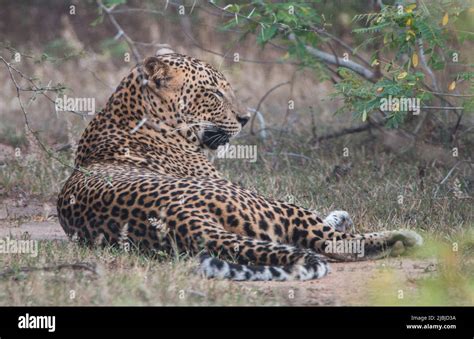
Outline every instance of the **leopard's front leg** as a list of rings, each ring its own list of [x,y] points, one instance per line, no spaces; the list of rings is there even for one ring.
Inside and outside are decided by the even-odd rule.
[[[275,211],[280,213],[277,222],[277,228],[279,223],[286,225],[284,234],[279,238],[275,240],[310,249],[334,259],[346,261],[375,259],[391,255],[398,255],[403,253],[406,248],[422,245],[422,237],[413,231],[407,230],[386,231],[360,234],[351,232],[353,223],[346,211],[333,211],[323,220],[313,212],[291,204],[267,201],[270,207]],[[262,222],[270,222],[269,219]]]

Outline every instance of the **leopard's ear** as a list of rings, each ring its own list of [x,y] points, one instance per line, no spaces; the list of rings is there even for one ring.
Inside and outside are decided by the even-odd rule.
[[[169,80],[169,66],[158,58],[156,57],[149,57],[144,60],[143,66],[144,64],[144,70],[149,79],[155,82],[158,87],[161,87],[164,81]]]

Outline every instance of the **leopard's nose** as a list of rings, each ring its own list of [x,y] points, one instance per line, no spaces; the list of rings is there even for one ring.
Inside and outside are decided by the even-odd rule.
[[[237,120],[241,125],[242,127],[249,121],[250,117],[248,116],[237,116]]]

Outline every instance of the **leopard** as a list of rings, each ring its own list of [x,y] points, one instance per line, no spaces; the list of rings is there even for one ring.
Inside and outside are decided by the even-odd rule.
[[[252,116],[242,104],[222,72],[202,60],[174,52],[150,56],[135,65],[119,84],[106,103],[105,108],[96,113],[86,127],[77,145],[73,169],[58,195],[57,206],[59,222],[68,237],[89,245],[132,247],[145,255],[170,254],[174,253],[196,259],[195,273],[210,279],[265,281],[306,280],[322,278],[330,272],[330,261],[355,261],[380,259],[394,254],[399,255],[422,244],[423,239],[417,232],[407,229],[360,233],[354,232],[352,220],[346,211],[333,211],[325,218],[313,210],[280,200],[265,197],[225,178],[209,159],[209,154],[228,144],[242,129]],[[357,242],[363,245],[363,254],[337,251],[330,245],[334,243]]]

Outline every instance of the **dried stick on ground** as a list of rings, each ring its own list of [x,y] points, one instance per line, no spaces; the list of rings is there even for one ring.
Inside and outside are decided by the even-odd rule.
[[[0,273],[0,278],[6,278],[15,275],[19,273],[27,273],[39,271],[58,271],[64,269],[81,270],[85,270],[91,272],[96,275],[99,275],[96,264],[94,263],[78,262],[76,263],[72,263],[60,264],[51,266],[35,267],[21,267],[17,269],[7,269],[1,272]]]
[[[369,123],[365,124],[349,128],[345,128],[341,130],[318,137],[314,138],[313,138],[308,142],[312,143],[316,143],[321,141],[335,138],[349,134],[352,134],[362,132],[367,130],[371,128],[373,126]]]

